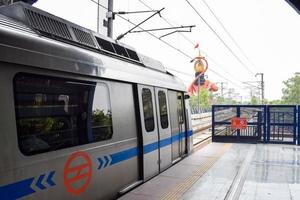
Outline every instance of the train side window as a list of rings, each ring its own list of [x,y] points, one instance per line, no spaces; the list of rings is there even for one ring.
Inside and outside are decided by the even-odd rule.
[[[151,90],[147,88],[143,88],[142,91],[142,98],[143,108],[144,118],[145,128],[147,132],[150,132],[154,130],[155,126],[154,121],[153,104],[152,99],[152,95]]]
[[[91,105],[95,84],[87,82],[79,82],[67,79],[25,74],[22,73],[15,76],[14,81],[16,118],[18,141],[21,152],[26,155],[32,155],[84,144],[91,142],[88,137],[87,130],[87,122],[90,114],[89,105]]]
[[[161,127],[164,129],[168,128],[169,124],[168,119],[168,113],[167,104],[166,95],[164,91],[159,91],[158,94],[159,107],[160,117]]]
[[[178,92],[177,95],[177,108],[178,116],[179,124],[184,124],[184,120],[183,109],[183,101],[182,103],[183,98],[182,94]]]
[[[93,105],[92,114],[92,125],[93,141],[99,141],[111,139],[113,134],[112,121],[111,106],[110,102],[109,91],[107,85],[102,83],[98,83],[95,90]]]

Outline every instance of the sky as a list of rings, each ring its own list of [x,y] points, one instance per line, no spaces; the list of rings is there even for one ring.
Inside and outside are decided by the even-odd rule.
[[[295,72],[300,72],[299,60],[300,44],[300,15],[283,0],[174,0],[114,0],[114,11],[140,11],[152,9],[157,10],[165,8],[161,13],[161,18],[158,14],[140,26],[144,29],[163,28],[173,26],[195,25],[191,32],[177,33],[161,38],[166,42],[175,47],[178,51],[170,47],[158,39],[146,33],[129,33],[119,41],[135,48],[138,52],[154,58],[162,62],[166,68],[182,79],[187,86],[192,82],[194,71],[189,59],[198,55],[198,51],[194,49],[195,44],[199,43],[200,51],[207,59],[209,63],[209,69],[207,75],[209,80],[218,84],[223,81],[227,89],[224,93],[230,88],[234,88],[237,98],[249,99],[250,95],[249,88],[244,82],[250,82],[257,87],[260,77],[255,77],[255,73],[264,73],[265,87],[265,98],[272,100],[281,98],[282,94],[283,81],[293,76]],[[89,0],[39,0],[34,6],[97,32],[97,4]],[[129,30],[133,25],[117,16],[114,21],[113,38]],[[136,24],[153,14],[151,13],[144,13],[124,15],[122,16]],[[102,21],[105,17],[107,11],[100,7],[100,33],[106,34],[106,30],[102,25]],[[235,41],[231,39],[211,13],[206,3],[218,18]],[[219,36],[212,31],[190,6],[188,2],[192,5],[209,25]],[[151,32],[158,37],[170,32],[170,31]],[[107,0],[100,0],[100,4],[107,6]],[[221,42],[219,38],[223,40],[230,50]]]

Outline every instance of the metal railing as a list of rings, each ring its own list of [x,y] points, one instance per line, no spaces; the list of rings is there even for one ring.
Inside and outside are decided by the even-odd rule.
[[[266,126],[266,106],[256,105],[214,105],[212,108],[212,141],[217,142],[261,142],[265,140]],[[246,128],[242,129],[236,129],[231,126],[231,118],[244,118],[247,120],[247,124]],[[228,118],[225,118],[219,115],[223,113],[219,111],[226,111]]]
[[[297,106],[293,105],[213,105],[211,114],[208,112],[196,115],[193,116],[194,123],[193,125],[194,131],[211,128],[212,132],[212,140],[216,142],[256,142],[273,143],[296,144],[300,145],[300,120],[300,105]],[[231,118],[238,117],[247,119],[247,128],[236,130],[231,127]],[[208,122],[211,118],[211,123]]]

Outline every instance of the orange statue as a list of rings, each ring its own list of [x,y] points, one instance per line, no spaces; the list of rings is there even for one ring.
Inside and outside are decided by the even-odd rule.
[[[218,91],[218,87],[215,84],[208,80],[205,80],[205,72],[207,71],[208,67],[208,63],[205,57],[201,56],[200,51],[199,52],[199,56],[195,57],[191,62],[194,62],[194,64],[195,78],[192,83],[188,88],[188,91],[190,95],[195,94],[197,93],[199,88],[203,88],[208,90],[214,92]],[[198,48],[198,44],[194,47],[197,48]]]

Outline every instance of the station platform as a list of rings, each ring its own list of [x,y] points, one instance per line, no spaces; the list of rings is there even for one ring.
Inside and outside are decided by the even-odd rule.
[[[232,199],[255,200],[267,200],[300,199],[300,147],[293,145],[269,144],[242,144],[220,143],[211,143],[206,146],[198,150],[193,153],[172,167],[135,189],[120,198],[120,200],[145,200],[166,199],[211,200]]]

